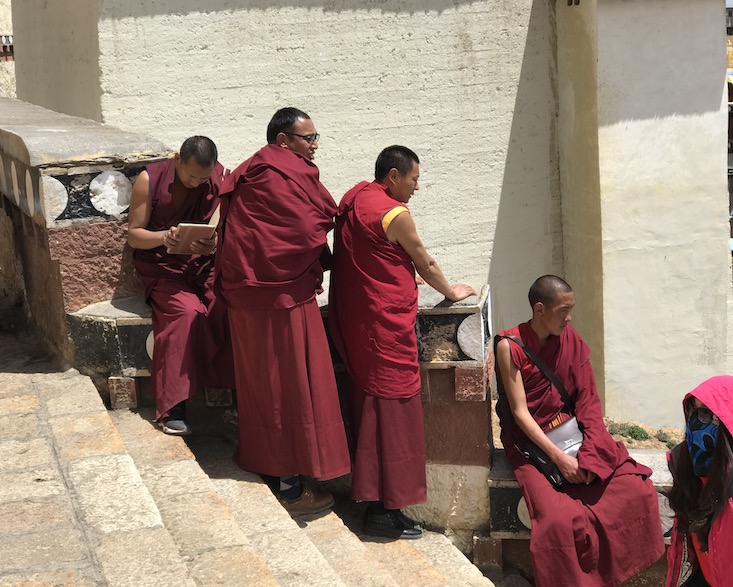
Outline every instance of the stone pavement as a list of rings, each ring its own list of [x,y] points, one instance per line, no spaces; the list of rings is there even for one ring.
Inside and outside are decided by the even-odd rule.
[[[98,586],[133,587],[164,586],[396,586],[527,587],[527,583],[517,575],[486,578],[441,534],[429,533],[421,540],[406,543],[367,538],[359,534],[360,506],[344,503],[325,516],[295,520],[289,517],[259,478],[238,469],[230,459],[233,447],[222,438],[192,435],[188,441],[164,435],[152,424],[150,410],[107,412],[91,380],[73,370],[62,371],[27,334],[0,331],[0,587],[21,586],[75,587]]]

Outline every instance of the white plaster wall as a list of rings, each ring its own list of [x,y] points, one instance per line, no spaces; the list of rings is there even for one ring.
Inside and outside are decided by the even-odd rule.
[[[372,178],[374,161],[381,148],[398,142],[414,149],[421,158],[421,189],[411,203],[421,236],[450,279],[486,284],[490,266],[497,327],[526,317],[525,291],[538,272],[555,268],[562,258],[556,244],[559,231],[559,201],[552,127],[556,108],[552,88],[551,36],[548,13],[551,0],[422,2],[417,0],[382,2],[347,0],[293,2],[286,5],[228,0],[166,2],[162,1],[100,0],[99,37],[103,121],[151,135],[175,147],[192,133],[208,134],[219,144],[222,162],[233,167],[265,143],[265,126],[276,109],[291,104],[309,112],[322,136],[317,158],[324,182],[337,199],[357,181]]]
[[[15,66],[14,61],[5,61],[0,63],[0,96],[9,97],[15,97],[16,93],[15,86]],[[11,0],[0,0],[0,35],[13,35],[11,4]]]
[[[52,1],[46,0],[15,0],[12,6],[13,14],[16,86],[18,98],[56,111],[101,121],[97,32],[97,0]]]
[[[595,1],[569,6],[558,2],[556,12],[559,110],[558,117],[558,143],[562,199],[562,237],[564,257],[563,276],[574,288],[576,305],[572,313],[573,323],[591,349],[591,359],[601,398],[604,393],[604,367],[603,289],[601,208],[599,180],[598,125],[597,42],[597,18]]]
[[[726,354],[729,319],[727,310],[731,281],[726,174],[727,110],[724,105],[725,67],[724,9],[720,0],[701,0],[691,3],[684,0],[598,0],[599,157],[602,216],[606,389],[607,414],[617,419],[641,420],[656,425],[681,425],[680,399],[705,377],[731,370]]]

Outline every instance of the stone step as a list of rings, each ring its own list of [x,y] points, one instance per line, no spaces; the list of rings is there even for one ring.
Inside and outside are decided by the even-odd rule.
[[[152,422],[152,410],[144,410],[140,413],[119,410],[111,413],[113,419],[160,510],[164,522],[189,566],[191,574],[199,585],[220,586],[260,585],[265,586],[306,584],[342,586],[338,577],[280,506],[264,484],[256,482],[252,476],[229,478],[217,487],[200,466],[184,439],[163,434]],[[232,493],[242,502],[242,509],[248,513],[247,519],[238,518],[229,506]]]
[[[300,533],[308,538],[328,564],[337,574],[341,584],[351,587],[388,587],[408,585],[419,587],[425,586],[490,587],[494,585],[443,535],[426,531],[424,538],[413,541],[393,541],[365,536],[361,532],[364,506],[339,498],[333,512],[318,516],[304,516],[293,519],[284,511],[266,486],[257,477],[240,470],[231,459],[233,447],[224,440],[217,442],[205,438],[199,439],[192,437],[189,442],[203,469],[210,477],[219,494],[229,505],[242,526],[261,532],[266,529],[272,532],[285,531],[295,524],[299,526]],[[289,584],[329,585],[338,583],[319,582],[312,578],[304,583]]]
[[[55,585],[69,587],[104,585],[112,587],[162,587],[173,584],[189,587],[196,586],[171,536],[163,525],[161,514],[138,472],[91,381],[75,371],[58,372],[52,363],[28,363],[28,355],[20,362],[14,362],[14,342],[3,339],[0,372],[0,546],[0,585]]]

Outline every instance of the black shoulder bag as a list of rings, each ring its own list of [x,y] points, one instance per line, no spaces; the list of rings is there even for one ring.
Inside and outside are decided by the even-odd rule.
[[[501,338],[510,340],[519,346],[531,361],[535,363],[559,392],[565,404],[573,416],[568,420],[548,431],[546,435],[556,446],[571,456],[576,457],[583,440],[583,434],[579,424],[574,414],[574,402],[556,375],[542,359],[518,337],[511,335],[496,335],[494,344],[495,358],[498,343]],[[502,420],[507,423],[509,433],[515,446],[519,452],[542,472],[554,487],[559,488],[566,482],[556,464],[531,440],[527,439],[523,448],[519,447],[514,432],[515,423],[504,388],[499,367],[497,360],[496,365],[497,382],[499,397],[497,406],[502,416]]]

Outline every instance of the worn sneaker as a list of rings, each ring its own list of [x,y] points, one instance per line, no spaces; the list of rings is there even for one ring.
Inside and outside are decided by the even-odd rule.
[[[318,491],[312,488],[308,485],[304,484],[302,493],[297,499],[289,499],[277,493],[277,497],[283,507],[293,516],[319,513],[332,507],[334,503],[334,498],[330,493]]]
[[[159,422],[159,424],[165,434],[179,436],[189,435],[191,431],[189,427],[185,421],[181,419],[175,419],[167,418]]]

